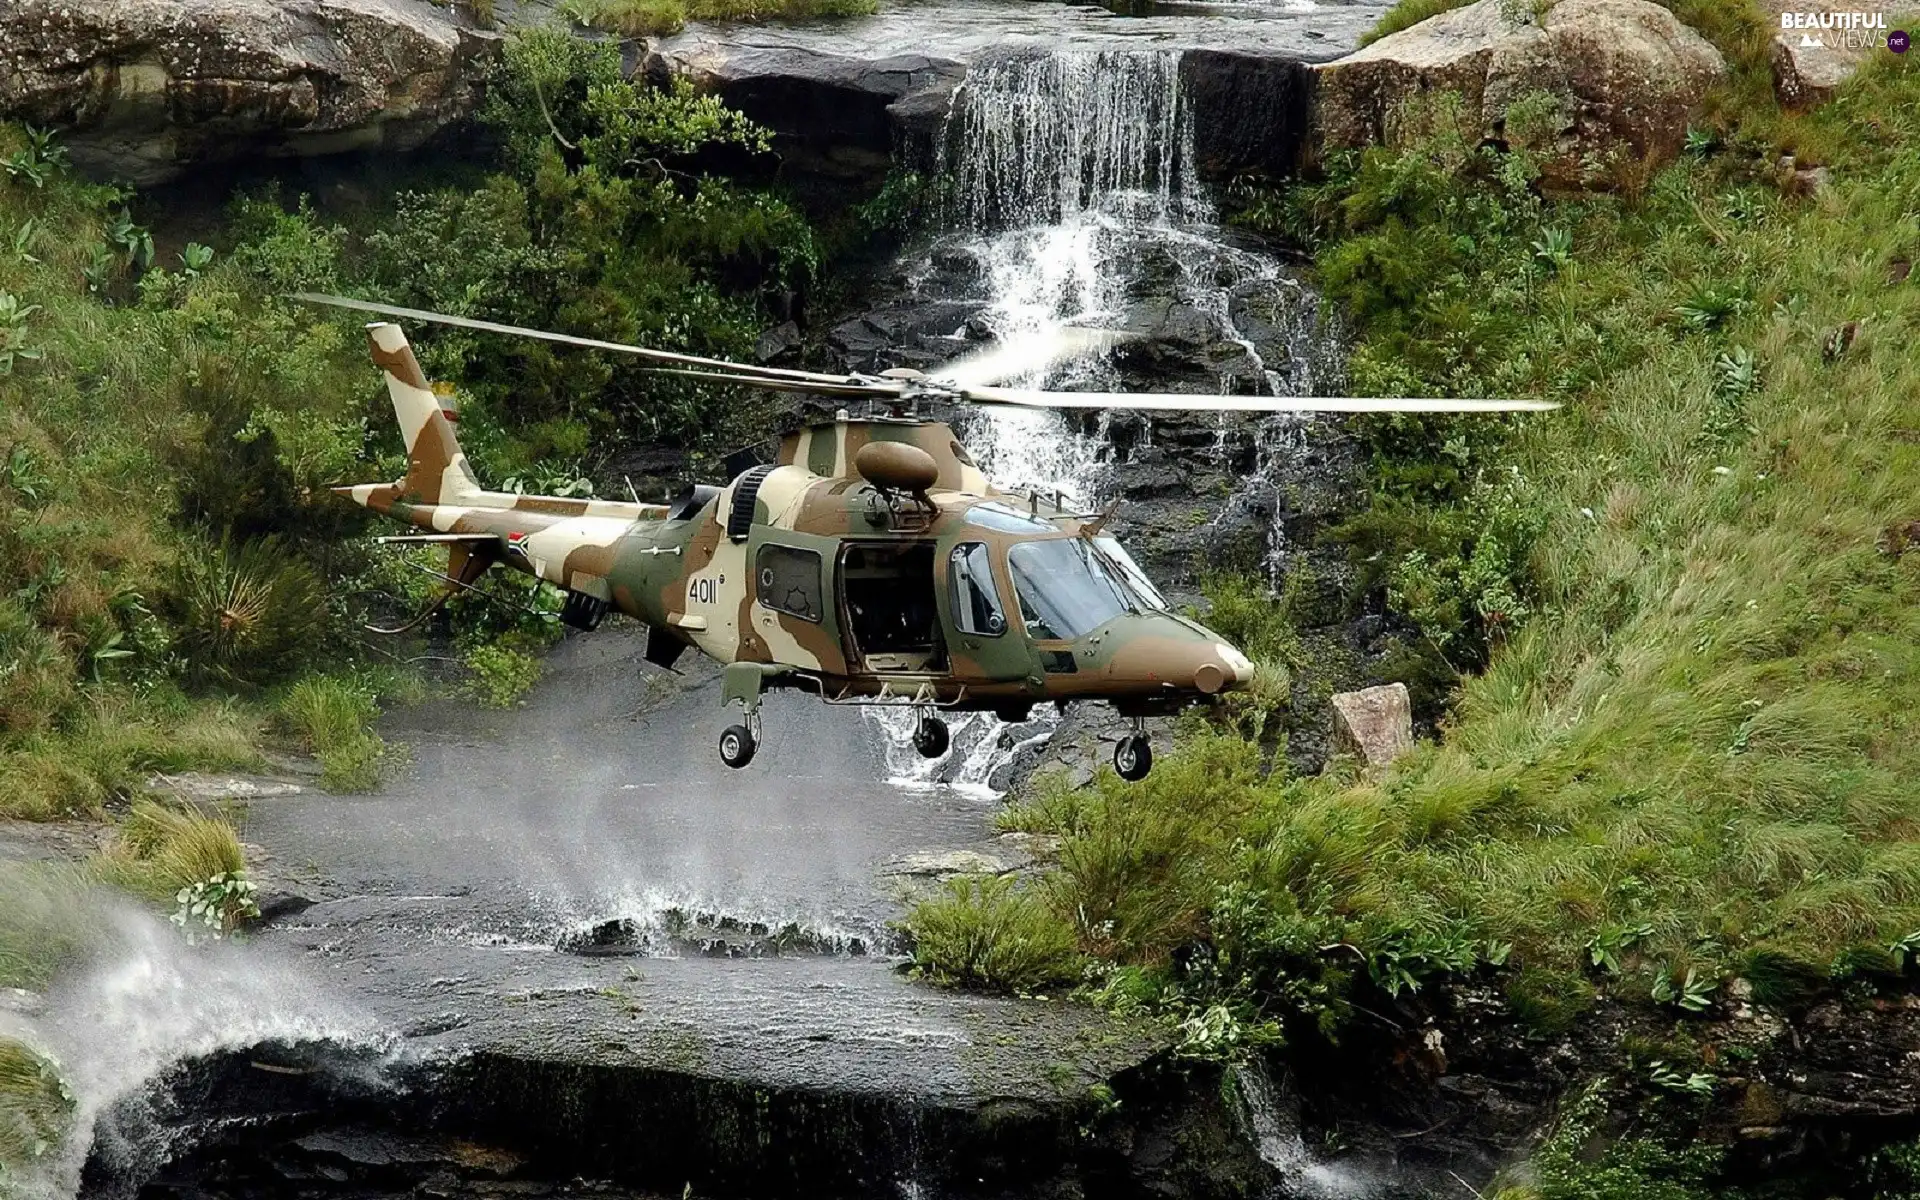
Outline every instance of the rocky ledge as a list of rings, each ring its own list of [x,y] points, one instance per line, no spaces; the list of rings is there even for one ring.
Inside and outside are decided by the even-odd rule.
[[[1480,0],[1418,24],[1315,71],[1315,140],[1323,147],[1358,147],[1390,139],[1409,102],[1428,93],[1457,92],[1465,101],[1467,115],[1488,138],[1524,144],[1542,155],[1543,177],[1558,188],[1584,188],[1608,182],[1608,169],[1624,163],[1660,165],[1676,157],[1707,90],[1727,73],[1723,57],[1708,41],[1651,0],[1564,0],[1541,16],[1516,20],[1503,0]]]
[[[195,164],[368,149],[410,150],[472,109],[495,35],[471,28],[458,11],[417,0],[16,0],[0,7],[0,115],[65,129],[74,160],[89,171],[139,185],[166,181]]]

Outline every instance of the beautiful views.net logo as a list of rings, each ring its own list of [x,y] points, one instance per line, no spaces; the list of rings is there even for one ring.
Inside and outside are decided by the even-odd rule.
[[[1885,13],[1847,12],[1788,12],[1780,14],[1782,31],[1796,31],[1801,34],[1799,46],[1854,50],[1869,50],[1884,47],[1896,53],[1905,53],[1911,46],[1909,34],[1903,30],[1889,30]]]

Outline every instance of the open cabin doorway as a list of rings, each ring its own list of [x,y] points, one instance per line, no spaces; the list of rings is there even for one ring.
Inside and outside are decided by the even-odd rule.
[[[855,673],[882,674],[921,674],[945,671],[947,657],[939,620],[934,580],[935,546],[934,542],[854,542],[849,543],[842,552],[838,574],[849,645],[849,669]]]

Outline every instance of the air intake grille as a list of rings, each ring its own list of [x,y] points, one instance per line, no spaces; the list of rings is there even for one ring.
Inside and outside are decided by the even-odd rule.
[[[751,469],[741,476],[735,485],[732,501],[727,523],[727,532],[730,539],[737,542],[747,539],[751,528],[758,491],[774,467],[762,465]]]

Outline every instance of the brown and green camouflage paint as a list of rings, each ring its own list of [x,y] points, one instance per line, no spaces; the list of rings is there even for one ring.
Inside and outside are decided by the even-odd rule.
[[[946,425],[930,421],[838,418],[789,435],[754,496],[752,528],[742,540],[729,537],[724,524],[744,475],[697,512],[675,521],[665,506],[490,492],[481,488],[461,451],[453,428],[397,325],[369,325],[375,362],[384,370],[408,452],[408,472],[401,481],[335,489],[357,503],[432,533],[468,536],[455,550],[477,553],[566,589],[600,598],[629,616],[681,638],[718,662],[786,668],[772,679],[846,699],[914,696],[956,707],[1000,708],[1054,700],[1102,699],[1137,712],[1248,685],[1253,669],[1245,657],[1199,623],[1162,611],[1129,611],[1079,640],[1048,640],[1029,637],[1006,553],[1019,542],[1091,534],[1081,518],[1040,501],[997,494]],[[943,661],[874,667],[855,656],[841,589],[841,564],[852,546],[901,546],[911,541],[930,545]],[[854,455],[871,441],[905,441],[931,454],[939,471],[928,509],[909,498],[887,495],[851,473]],[[768,546],[820,556],[818,619],[769,608],[756,597],[754,566]],[[952,555],[957,546],[985,544],[1007,623],[999,634],[965,633],[953,612]],[[1025,508],[1033,528],[1019,531],[969,518],[970,509],[985,504]]]

